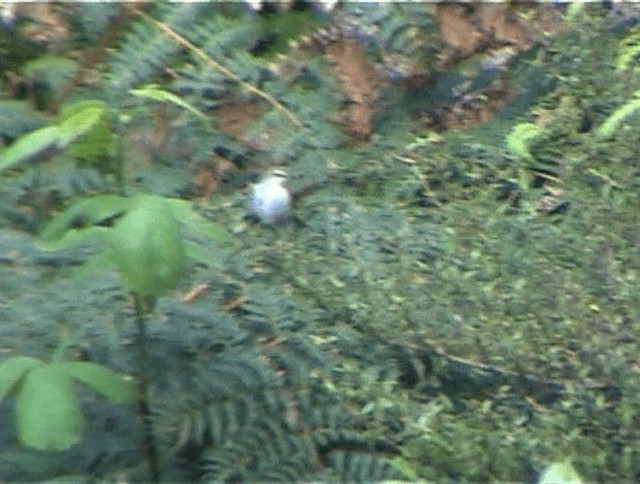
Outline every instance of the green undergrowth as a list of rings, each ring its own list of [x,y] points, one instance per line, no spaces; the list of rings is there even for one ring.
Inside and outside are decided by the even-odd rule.
[[[197,18],[193,41],[284,102],[291,111],[306,110],[307,131],[297,131],[275,107],[255,124],[273,134],[266,148],[232,139],[201,118],[222,98],[247,94],[176,49],[141,19],[126,30],[125,42],[106,64],[105,100],[120,153],[125,180],[83,158],[76,166],[63,151],[46,160],[14,159],[4,174],[0,263],[0,353],[46,359],[65,340],[69,359],[98,363],[125,377],[135,373],[134,303],[113,270],[78,271],[103,249],[87,240],[82,245],[45,252],[35,234],[55,215],[70,209],[61,230],[106,232],[119,225],[126,203],[91,219],[72,217],[84,197],[114,192],[123,180],[129,193],[151,192],[168,200],[193,197],[190,176],[215,150],[233,160],[234,168],[213,195],[194,204],[194,211],[231,234],[224,242],[181,228],[180,236],[199,248],[198,256],[189,258],[176,288],[158,298],[147,322],[147,353],[153,421],[163,482],[218,482],[291,481],[362,482],[393,480],[440,482],[536,482],[551,462],[570,461],[583,482],[635,482],[640,478],[639,277],[640,138],[636,114],[615,115],[640,89],[637,68],[629,61],[617,70],[609,52],[634,45],[595,8],[572,14],[567,31],[513,65],[512,88],[521,94],[488,122],[463,132],[427,131],[402,103],[377,118],[371,141],[352,147],[331,118],[340,103],[323,59],[312,55],[300,85],[265,76],[263,69],[297,32],[284,19],[272,20],[281,37],[252,51],[253,59],[228,47],[236,35],[251,47],[271,19],[243,24],[235,7],[224,6],[226,18],[203,18],[209,6],[199,4],[180,10],[158,5],[150,12],[183,34]],[[16,404],[10,397],[1,401],[0,471],[4,480],[146,481],[141,419],[133,406],[113,405],[78,385],[77,398],[86,422],[81,444],[55,453],[22,448],[12,423]],[[253,179],[262,158],[287,167],[294,189],[314,187],[296,202],[289,222],[271,227],[248,222],[244,181]],[[146,57],[172,65],[180,75],[172,85]],[[169,119],[163,140],[150,139],[159,113]],[[24,133],[61,121],[25,119]],[[324,17],[306,12],[305,22],[323,25]],[[390,84],[385,100],[403,99]],[[122,71],[137,50],[142,61]],[[537,87],[526,83],[528,71],[540,81]],[[207,288],[185,300],[185,295],[204,283]],[[7,131],[6,141],[23,133]]]

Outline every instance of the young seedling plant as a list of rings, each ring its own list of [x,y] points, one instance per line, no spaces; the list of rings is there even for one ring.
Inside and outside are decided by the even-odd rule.
[[[66,361],[56,354],[49,363],[27,356],[16,356],[0,364],[0,400],[9,395],[15,396],[18,435],[22,445],[42,450],[64,450],[79,442],[82,438],[84,419],[73,388],[74,380],[82,383],[116,403],[138,403],[143,420],[145,450],[149,464],[150,480],[157,482],[161,479],[149,401],[149,377],[147,351],[146,320],[154,307],[156,299],[175,286],[181,277],[187,256],[209,266],[216,265],[215,254],[205,253],[196,243],[183,239],[181,225],[194,232],[224,243],[229,238],[223,229],[195,213],[188,202],[151,195],[138,195],[130,198],[113,195],[101,195],[74,202],[50,221],[41,232],[44,249],[53,250],[88,243],[103,249],[86,263],[77,275],[85,275],[105,266],[115,267],[125,287],[130,291],[134,303],[136,331],[137,375],[135,379],[120,376],[103,366],[90,362]]]

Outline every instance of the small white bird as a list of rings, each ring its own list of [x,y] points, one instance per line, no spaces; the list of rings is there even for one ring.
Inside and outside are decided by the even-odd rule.
[[[253,185],[251,197],[251,210],[264,224],[271,224],[283,220],[289,212],[291,201],[291,195],[286,186],[287,174],[281,170],[272,170],[260,183]]]

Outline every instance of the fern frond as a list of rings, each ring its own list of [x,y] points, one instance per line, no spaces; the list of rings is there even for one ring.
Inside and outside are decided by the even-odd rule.
[[[5,141],[11,141],[23,134],[41,127],[45,125],[45,120],[43,116],[37,113],[26,101],[6,100],[0,100],[0,140]],[[0,143],[1,149],[4,143]]]
[[[428,14],[426,4],[419,2],[406,2],[408,3],[362,4],[346,4],[344,14],[345,34],[351,37],[365,42],[372,54],[379,58],[380,70],[384,77],[390,81],[402,80],[414,76],[425,74],[435,61],[438,48],[440,44],[439,35],[432,16]]]
[[[157,425],[167,448],[180,449],[190,442],[200,445],[224,445],[268,414],[274,418],[284,413],[285,405],[277,391],[278,383],[277,378],[254,356],[249,353],[242,356],[229,355],[218,357],[214,363],[204,368],[196,369],[192,378],[193,384],[184,389],[182,397],[178,400],[169,400],[158,404],[155,411],[159,416]]]
[[[635,29],[621,41],[619,48],[616,69],[619,71],[623,71],[637,61],[638,57],[640,57],[640,29]]]
[[[301,477],[299,472],[317,471],[317,465],[313,458],[314,449],[308,439],[301,438],[292,433],[284,427],[270,420],[264,420],[248,428],[231,443],[225,446],[212,447],[205,451],[203,458],[203,468],[205,472],[205,481],[224,482],[226,476],[241,476],[240,480],[247,482],[263,479],[268,475],[275,479],[277,475],[285,475],[290,476],[296,473],[296,480]]]
[[[386,460],[374,454],[344,451],[343,450],[331,452],[327,457],[326,462],[330,470],[322,477],[328,480],[336,480],[340,482],[370,482],[395,481],[401,481],[406,480],[406,477],[400,473]]]
[[[165,68],[173,63],[183,47],[173,42],[169,42],[164,34],[147,22],[142,20],[135,22],[122,40],[120,46],[113,55],[107,67],[108,79],[107,87],[113,95],[125,92],[143,82],[150,83],[160,78]],[[209,3],[185,3],[180,5],[162,4],[153,10],[153,14],[163,19],[166,24],[181,31],[191,27],[198,17],[211,14]]]
[[[625,120],[633,115],[640,110],[640,91],[637,91],[634,95],[634,97],[618,108],[612,113],[609,116],[596,131],[596,135],[597,139],[602,140],[608,139],[614,135],[616,131]]]

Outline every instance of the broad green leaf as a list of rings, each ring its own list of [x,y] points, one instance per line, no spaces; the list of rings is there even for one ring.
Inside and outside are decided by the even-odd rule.
[[[70,272],[71,277],[77,280],[84,279],[94,275],[96,273],[103,270],[112,269],[112,258],[108,249],[105,250],[88,258],[82,265],[72,268]]]
[[[47,223],[40,234],[40,238],[47,242],[53,242],[59,240],[69,231],[73,228],[80,228],[89,227],[115,216],[127,210],[132,204],[132,199],[114,195],[101,195],[79,200],[71,204]]]
[[[71,104],[64,106],[61,110],[56,119],[56,124],[61,124],[71,117],[90,109],[97,109],[105,112],[109,106],[104,101],[96,99],[89,99],[75,102]]]
[[[18,436],[20,441],[24,446],[42,450],[65,450],[80,441],[84,425],[84,419],[74,391],[72,379],[55,364],[47,364],[34,369],[27,373],[17,394],[16,409]]]
[[[107,242],[109,228],[98,226],[91,226],[91,227],[80,229],[72,229],[66,232],[61,238],[50,241],[43,241],[38,244],[39,248],[48,251],[60,250],[83,244],[98,244]]]
[[[537,484],[580,484],[584,483],[569,460],[561,462],[557,462],[550,464],[540,478]]]
[[[105,112],[105,108],[94,104],[90,104],[80,110],[70,110],[59,117],[56,125],[48,126],[38,129],[22,136],[0,154],[0,172],[22,162],[26,161],[50,148],[56,147],[62,149],[95,126]]]
[[[177,283],[181,277],[185,259],[185,249],[179,225],[172,213],[171,209],[162,197],[154,196],[140,196],[135,198],[135,206],[117,221],[110,235],[112,261],[117,268],[126,287],[143,296],[158,296]]]
[[[102,111],[104,113],[107,109],[107,103],[98,99],[86,99],[84,100],[75,102],[72,104],[68,104],[61,109],[60,112],[56,118],[56,124],[60,125],[77,114],[90,110],[95,109]]]
[[[59,124],[61,140],[59,146],[65,147],[78,138],[93,128],[104,114],[104,109],[99,107],[88,107],[66,118]]]
[[[57,126],[48,126],[36,130],[22,136],[7,148],[0,153],[0,172],[28,160],[50,148],[59,146],[62,139],[62,130]]]
[[[159,88],[155,85],[150,85],[137,89],[133,89],[129,91],[132,95],[163,102],[170,102],[183,108],[202,119],[206,119],[206,115],[182,98],[172,93]]]
[[[13,391],[15,386],[26,372],[42,364],[41,361],[31,357],[21,356],[16,356],[0,364],[0,400]]]
[[[49,365],[86,385],[115,403],[132,403],[136,401],[136,388],[132,379],[127,379],[105,367],[91,362],[85,362],[65,361],[67,362],[52,363]]]
[[[220,243],[229,243],[231,239],[229,234],[223,226],[212,222],[203,217],[195,211],[191,202],[178,199],[167,199],[173,213],[177,220],[195,232],[206,236]]]
[[[116,148],[116,138],[110,127],[107,114],[108,110],[107,104],[103,101],[95,99],[76,102],[65,107],[58,117],[60,123],[70,117],[87,109],[93,108],[102,110],[102,114],[99,119],[82,137],[71,144],[66,152],[74,159],[92,162],[100,161],[113,153]]]

